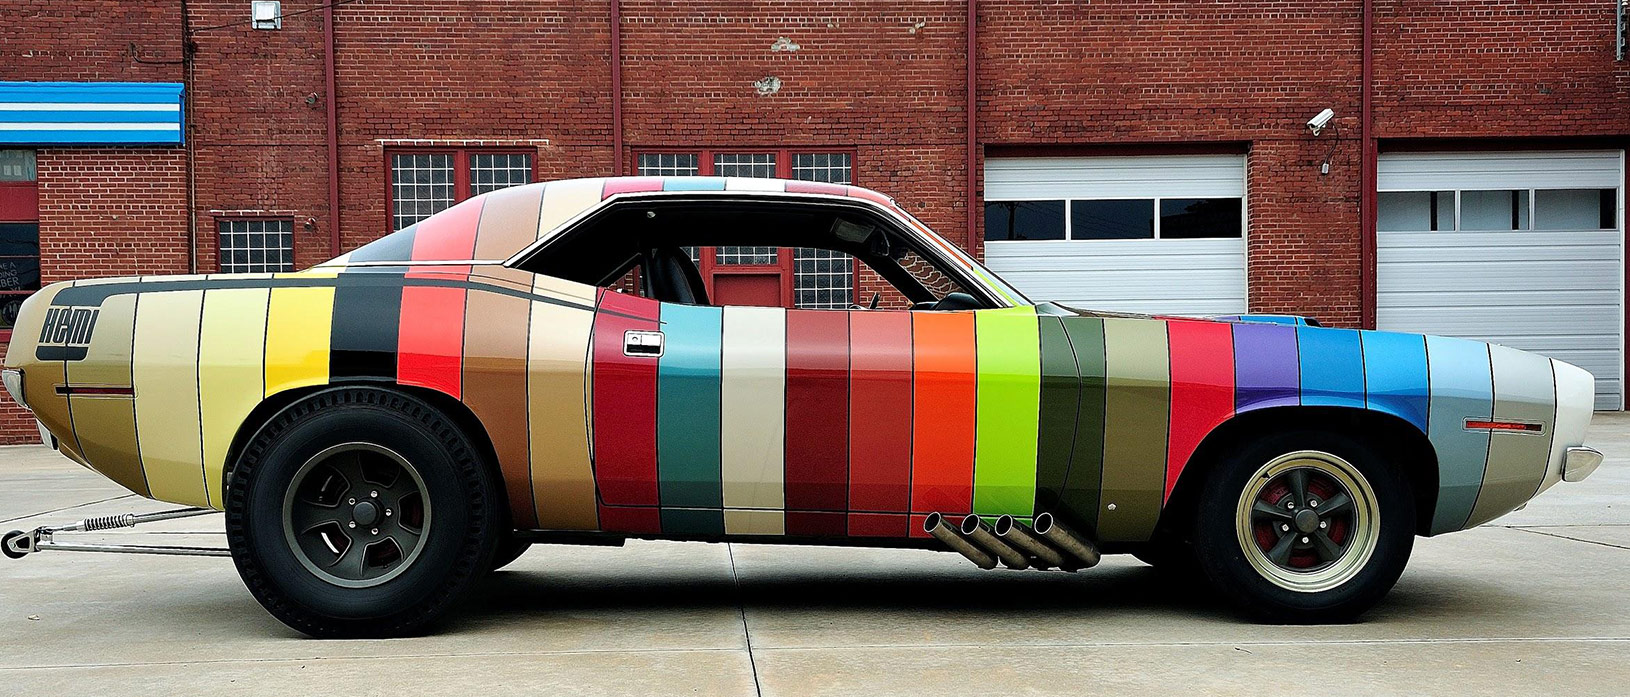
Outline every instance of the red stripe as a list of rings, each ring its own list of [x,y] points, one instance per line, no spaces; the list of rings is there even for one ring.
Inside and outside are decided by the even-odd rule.
[[[919,312],[913,313],[913,418],[911,492],[911,511],[921,513],[966,514],[972,509],[977,384],[974,317],[972,313],[947,313]]]
[[[849,511],[905,512],[910,510],[910,481],[912,414],[912,387],[911,318],[908,312],[851,312],[851,404]]]
[[[437,390],[455,398],[462,398],[462,364],[466,295],[466,289],[423,286],[406,286],[402,290],[398,332],[397,379],[400,384],[416,386]],[[447,277],[445,273],[427,272],[423,275]],[[456,277],[467,281],[467,274]]]
[[[603,199],[621,193],[629,193],[662,191],[663,185],[663,177],[628,177],[609,179],[605,182],[602,194]]]
[[[415,230],[412,257],[412,261],[445,260],[456,261],[473,259],[476,234],[485,197],[476,197],[465,201],[420,222]]]
[[[933,537],[923,529],[928,515],[913,514],[909,516],[908,525],[908,533],[910,537],[921,538],[928,538]]]
[[[785,185],[785,192],[793,193],[822,194],[840,196],[847,196],[849,187],[844,185],[821,182],[789,181]]]
[[[603,292],[594,324],[592,382],[594,461],[596,479],[602,501],[609,505],[655,506],[659,504],[656,451],[656,414],[657,358],[624,355],[625,333],[630,330],[656,331],[659,302],[613,292]],[[634,315],[636,319],[610,313]]]
[[[794,310],[787,312],[785,483],[786,528],[789,535],[829,534],[829,525],[807,516],[795,516],[789,511],[843,511],[847,509],[849,404],[849,362],[848,313],[839,311]],[[844,526],[840,515],[836,534],[843,535]],[[810,522],[813,527],[800,527],[801,522]]]
[[[624,507],[599,504],[598,509],[598,517],[601,531],[649,534],[657,534],[661,532],[660,519],[660,509],[653,507]]]
[[[889,207],[894,205],[887,196],[870,190],[858,187],[851,186],[847,188],[847,194],[852,197],[856,197],[870,200]]]
[[[1171,404],[1168,456],[1165,484],[1165,497],[1169,497],[1186,463],[1207,434],[1234,414],[1234,362],[1231,324],[1174,319],[1167,321],[1170,350]]]
[[[848,535],[854,537],[907,537],[909,522],[907,514],[861,513],[849,513],[848,518]]]
[[[841,512],[813,511],[787,511],[784,515],[785,533],[790,536],[841,537],[847,535],[847,523],[846,514]]]

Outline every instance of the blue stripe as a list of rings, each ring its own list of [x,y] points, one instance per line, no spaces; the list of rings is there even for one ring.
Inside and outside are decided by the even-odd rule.
[[[144,123],[177,124],[180,118],[179,111],[92,111],[70,110],[34,111],[0,109],[0,123]]]
[[[1365,384],[1362,351],[1359,335],[1355,330],[1321,328],[1300,325],[1297,329],[1301,386],[1301,401],[1303,405],[1352,407],[1365,408]]]
[[[725,179],[721,177],[665,177],[663,191],[721,191],[725,189]]]
[[[1490,433],[1466,431],[1464,424],[1466,419],[1491,419],[1493,410],[1493,381],[1489,351],[1487,344],[1468,340],[1427,336],[1426,343],[1430,380],[1429,439],[1437,455],[1439,476],[1439,493],[1430,531],[1434,534],[1460,530],[1468,520],[1481,486],[1489,448]]]
[[[1370,409],[1395,415],[1416,426],[1423,433],[1427,433],[1429,395],[1425,337],[1419,335],[1369,331],[1361,333],[1366,383],[1366,402]]]
[[[0,109],[0,124],[46,123],[57,124],[156,124],[174,125],[173,129],[112,130],[95,126],[69,130],[0,130],[0,145],[180,144],[184,139],[182,104],[183,86],[179,83],[128,83],[0,82],[0,103],[37,105],[42,109]],[[68,106],[74,104],[140,104],[175,105],[175,110],[157,111],[137,111],[74,109]]]
[[[19,131],[0,131],[0,144],[37,145],[108,144],[126,144],[130,145],[159,144],[168,145],[182,143],[181,131],[48,131],[23,130]]]
[[[180,103],[183,91],[183,83],[91,82],[12,82],[0,81],[0,102],[55,103]]]
[[[714,307],[689,306],[663,303],[660,312],[660,326],[665,338],[664,352],[658,363],[658,419],[657,426],[659,491],[663,507],[722,508],[721,448],[722,309]]]

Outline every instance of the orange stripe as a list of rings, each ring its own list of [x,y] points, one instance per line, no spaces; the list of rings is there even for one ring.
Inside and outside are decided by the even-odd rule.
[[[977,384],[974,315],[970,313],[917,312],[913,314],[913,422],[911,499],[913,512],[928,513],[962,514],[972,510]]]

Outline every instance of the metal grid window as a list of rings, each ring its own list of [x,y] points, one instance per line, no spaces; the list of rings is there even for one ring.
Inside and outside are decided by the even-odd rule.
[[[797,308],[840,309],[847,307],[853,303],[854,259],[841,252],[809,248],[794,248],[794,298]],[[845,153],[797,153],[792,156],[792,175],[794,179],[847,185],[852,182],[852,167],[850,154]]]
[[[798,180],[833,183],[846,185],[852,183],[852,173],[851,156],[846,153],[799,153],[792,156],[792,178]]]
[[[700,173],[697,155],[684,153],[642,153],[638,159],[638,171],[641,176],[695,176]]]
[[[392,193],[392,230],[401,230],[452,206],[456,199],[453,153],[423,153],[419,154],[396,154],[392,156],[391,169]]]
[[[508,187],[531,183],[533,170],[531,158],[528,154],[513,153],[501,154],[478,154],[470,154],[470,195],[473,196]]]
[[[773,246],[721,246],[716,248],[715,262],[721,265],[773,265],[778,263],[777,254],[777,248]]]
[[[714,174],[718,176],[759,178],[772,178],[777,176],[776,155],[772,153],[719,153],[714,155]]]
[[[220,220],[218,224],[220,243],[219,267],[222,272],[231,273],[260,272],[285,272],[294,270],[293,241],[293,220]]]

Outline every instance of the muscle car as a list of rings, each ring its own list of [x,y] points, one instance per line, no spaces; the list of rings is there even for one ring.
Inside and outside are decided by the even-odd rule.
[[[1559,481],[1583,479],[1602,459],[1583,444],[1595,387],[1586,370],[1532,353],[1463,339],[1322,327],[1304,318],[1266,315],[1207,319],[1103,313],[1031,301],[883,195],[859,187],[794,181],[700,177],[554,180],[480,195],[329,262],[292,273],[112,278],[52,283],[23,304],[5,362],[7,385],[61,453],[145,497],[225,511],[229,551],[248,589],[278,620],[314,636],[386,636],[421,631],[480,578],[538,542],[618,545],[627,538],[868,546],[956,551],[983,568],[1078,571],[1108,553],[1133,553],[1165,572],[1207,581],[1251,615],[1274,622],[1346,621],[1378,602],[1403,571],[1415,538],[1468,529],[1508,513]],[[845,254],[904,299],[834,310],[712,305],[693,250],[729,245],[806,247]]]

